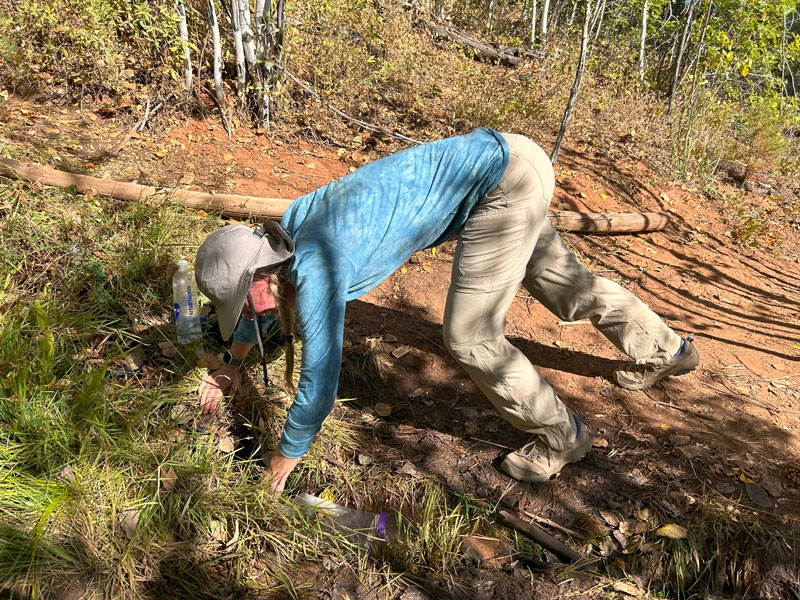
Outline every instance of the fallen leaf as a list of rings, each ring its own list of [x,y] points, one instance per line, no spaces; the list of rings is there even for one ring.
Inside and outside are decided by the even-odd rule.
[[[411,347],[406,345],[402,345],[392,351],[391,354],[394,357],[398,359],[401,358],[413,350]]]
[[[223,521],[219,520],[212,519],[209,524],[210,533],[213,538],[221,544],[225,544],[228,539],[228,530],[227,523]]]
[[[396,471],[401,474],[405,474],[414,477],[419,477],[420,475],[419,471],[417,471],[412,462],[407,461]]]
[[[224,435],[219,439],[218,446],[221,451],[227,453],[232,453],[235,449],[235,444],[233,438],[229,435]]]
[[[762,508],[771,508],[773,503],[769,498],[766,491],[760,486],[754,483],[746,483],[746,489],[748,496],[753,503]]]
[[[750,478],[743,472],[739,474],[739,480],[746,484],[750,484],[754,483],[754,480]]]
[[[223,160],[227,161],[231,161],[234,157],[235,156],[231,153],[227,153],[223,156]]]
[[[208,216],[208,213],[205,211],[201,209],[198,209],[195,214],[200,217],[204,217]]]
[[[592,439],[592,446],[596,448],[607,448],[609,444],[607,440],[603,438],[597,437],[593,438]]]
[[[676,524],[667,524],[656,530],[655,534],[660,537],[664,537],[672,539],[683,539],[687,537],[688,533],[684,527]]]
[[[170,358],[176,358],[179,354],[178,350],[175,347],[170,341],[164,341],[157,344],[163,356]]]
[[[133,371],[139,370],[144,366],[146,359],[144,352],[141,346],[137,346],[125,355],[125,363],[128,368]]]
[[[465,536],[462,540],[462,550],[465,555],[479,561],[484,562],[490,566],[495,567],[500,567],[501,563],[497,558],[508,554],[502,549],[503,543],[499,540],[473,536]]]
[[[580,192],[580,197],[585,198],[587,198],[587,196],[585,192]]]
[[[691,442],[691,438],[687,435],[680,435],[676,434],[671,436],[670,434],[669,439],[674,445],[679,446],[688,444]]]
[[[432,273],[436,272],[435,269],[431,263],[424,260],[421,264],[422,269],[428,273]]]
[[[164,158],[167,154],[167,150],[164,148],[157,148],[153,153],[156,157],[160,158]]]
[[[781,482],[777,478],[768,476],[761,481],[762,485],[767,491],[770,495],[776,498],[781,498],[784,492],[784,488]]]
[[[130,540],[133,536],[139,523],[140,515],[139,510],[135,508],[129,508],[127,509],[123,509],[119,514],[119,522],[126,537]]]
[[[772,363],[772,367],[777,370],[781,371],[785,370],[785,366],[783,364],[779,363]]]
[[[185,185],[191,185],[195,179],[195,174],[193,173],[187,173],[182,176],[182,177],[179,182],[180,184]]]
[[[164,488],[167,492],[171,491],[174,487],[177,480],[177,475],[175,471],[172,467],[168,467],[162,471],[161,476],[161,483]]]
[[[391,414],[392,410],[391,405],[381,402],[379,402],[374,405],[374,410],[376,414],[382,417],[387,417]]]
[[[315,169],[317,168],[317,164],[313,162],[309,163],[308,162],[305,166],[309,169]]]
[[[619,580],[614,582],[612,586],[615,591],[622,593],[629,596],[639,597],[643,595],[643,591],[640,587],[635,584],[631,582]]]

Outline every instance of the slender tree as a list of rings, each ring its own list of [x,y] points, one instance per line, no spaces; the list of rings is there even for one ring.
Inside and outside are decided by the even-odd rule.
[[[533,48],[535,44],[536,32],[537,10],[537,0],[532,0],[531,23],[531,29],[530,44]]]
[[[672,107],[679,84],[683,59],[692,23],[694,9],[698,0],[691,0],[688,6],[686,19],[678,47],[677,56],[676,56],[669,99],[667,111],[667,115],[671,113]]]
[[[550,2],[550,0],[543,0],[542,13],[541,17],[540,32],[541,45],[544,49],[547,43],[548,23],[548,17]]]
[[[591,8],[591,0],[586,0],[581,41],[581,49],[577,68],[574,81],[559,131],[551,156],[551,163],[554,165],[557,159],[560,148],[566,133],[568,124],[573,108],[578,96],[588,50],[590,31],[589,27]]]
[[[186,91],[191,90],[192,84],[192,67],[187,25],[185,5],[182,0],[176,0],[176,9],[178,17],[178,26],[183,48],[184,62],[184,74]]]
[[[221,47],[218,20],[214,4],[214,0],[206,0],[209,28],[212,34],[213,62],[213,70],[215,93],[215,98],[220,109],[228,137],[231,138],[232,134],[226,111],[224,90],[222,85],[221,58]]]
[[[647,29],[648,9],[649,0],[644,0],[642,14],[642,20],[639,53],[639,76],[640,82],[644,81],[645,51],[645,46]]]

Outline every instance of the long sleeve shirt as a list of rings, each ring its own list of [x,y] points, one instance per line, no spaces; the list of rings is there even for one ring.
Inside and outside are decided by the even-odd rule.
[[[304,342],[297,395],[289,410],[279,446],[280,451],[286,458],[298,458],[304,454],[334,405],[341,365],[345,304],[367,292],[382,282],[416,251],[437,245],[457,234],[478,202],[499,183],[508,163],[508,146],[498,132],[488,129],[476,129],[471,133],[413,147],[373,162],[294,201],[284,215],[281,224],[295,242],[296,252],[289,264],[289,279],[296,287],[298,328]]]

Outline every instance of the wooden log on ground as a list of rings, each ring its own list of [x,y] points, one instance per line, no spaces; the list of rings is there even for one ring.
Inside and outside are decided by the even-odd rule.
[[[72,186],[81,194],[91,190],[100,195],[130,201],[137,201],[156,196],[176,200],[189,208],[197,210],[218,211],[225,215],[241,218],[254,217],[262,217],[279,220],[293,200],[242,195],[209,193],[178,188],[161,188],[65,172],[37,164],[10,159],[0,158],[0,175],[56,187],[66,188]]]
[[[608,213],[565,211],[551,211],[548,215],[555,227],[560,230],[589,233],[631,233],[663,230],[669,223],[669,214],[660,212],[636,213]]]
[[[99,195],[130,201],[137,201],[156,196],[175,200],[194,210],[217,211],[224,215],[239,218],[263,218],[279,220],[291,203],[292,199],[271,198],[243,195],[210,193],[178,188],[161,188],[66,172],[38,164],[0,157],[0,175],[54,187],[67,188],[73,186],[76,192],[84,193],[90,190]],[[664,213],[604,213],[564,211],[549,211],[548,216],[558,229],[576,232],[612,234],[617,233],[635,233],[662,230],[669,224],[669,216]]]

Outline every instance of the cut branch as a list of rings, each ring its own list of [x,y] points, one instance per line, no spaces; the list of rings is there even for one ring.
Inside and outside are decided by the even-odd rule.
[[[291,203],[292,199],[270,198],[229,194],[216,194],[177,188],[159,188],[109,179],[70,173],[37,164],[10,159],[0,158],[0,175],[30,182],[37,182],[43,185],[64,188],[74,186],[75,192],[84,193],[92,189],[96,194],[128,201],[137,201],[157,196],[177,200],[189,209],[218,211],[224,215],[240,218],[251,217],[279,220]],[[548,216],[557,228],[568,231],[605,234],[646,232],[664,229],[669,224],[669,215],[662,213],[582,213],[570,211],[549,211]]]

